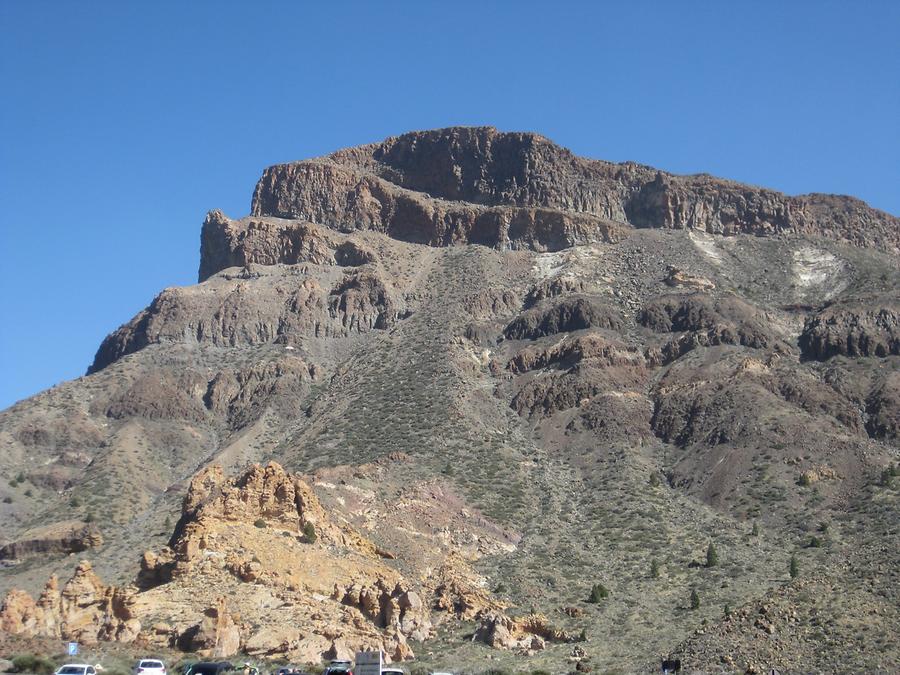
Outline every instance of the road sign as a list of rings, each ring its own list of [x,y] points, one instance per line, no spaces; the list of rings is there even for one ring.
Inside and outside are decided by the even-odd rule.
[[[383,656],[381,651],[370,651],[366,652],[356,652],[354,675],[381,675]]]
[[[79,651],[79,646],[77,642],[67,642],[67,655],[74,656],[78,655]]]

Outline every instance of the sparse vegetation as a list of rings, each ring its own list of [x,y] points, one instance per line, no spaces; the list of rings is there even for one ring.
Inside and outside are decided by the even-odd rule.
[[[593,584],[589,597],[588,602],[598,604],[609,596],[609,590],[601,583]]]
[[[760,533],[760,529],[758,524],[755,520],[754,522],[751,531],[750,536],[754,537],[758,537]]]
[[[314,525],[310,522],[306,522],[303,527],[303,535],[306,542],[311,544],[316,542],[317,538],[317,534]]]
[[[267,527],[267,522],[263,519],[258,519],[254,521],[254,526],[258,528],[263,529]]]
[[[700,597],[696,589],[692,589],[690,597],[690,608],[693,610],[699,609],[701,605]]]
[[[650,570],[650,574],[651,578],[660,578],[660,566],[658,561],[655,557],[651,561]]]
[[[792,555],[789,565],[789,574],[792,579],[796,578],[799,574],[799,565],[797,560],[796,555]]]

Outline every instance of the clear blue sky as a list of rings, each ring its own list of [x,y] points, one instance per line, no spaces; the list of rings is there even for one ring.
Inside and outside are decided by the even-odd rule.
[[[0,3],[0,253],[0,408],[84,371],[103,337],[148,304],[162,288],[196,281],[200,226],[207,209],[221,208],[232,217],[246,215],[256,177],[269,164],[308,157],[411,130],[461,124],[538,131],[584,155],[618,161],[633,160],[684,173],[703,171],[792,193],[815,191],[853,194],[884,210],[900,214],[900,2],[522,2],[131,2],[4,0]]]

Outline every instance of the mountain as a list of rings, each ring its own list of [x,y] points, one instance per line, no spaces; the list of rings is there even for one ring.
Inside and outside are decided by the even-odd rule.
[[[198,285],[164,289],[147,308],[104,339],[86,376],[54,387],[0,413],[1,590],[8,591],[0,616],[10,646],[59,637],[225,656],[238,653],[311,662],[373,646],[418,668],[571,671],[654,668],[668,654],[697,669],[895,670],[900,664],[900,645],[891,637],[900,621],[897,464],[900,448],[900,219],[847,196],[793,196],[702,175],[677,176],[645,166],[583,159],[536,134],[500,132],[492,128],[453,128],[407,134],[319,158],[269,167],[255,186],[250,215],[236,220],[211,210],[202,227]]]

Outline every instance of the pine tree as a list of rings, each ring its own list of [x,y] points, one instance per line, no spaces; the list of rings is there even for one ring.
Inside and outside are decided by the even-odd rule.
[[[659,578],[660,574],[660,567],[657,559],[653,558],[651,561],[650,574],[652,578]]]
[[[690,605],[692,610],[697,610],[700,606],[700,600],[699,595],[696,590],[697,589],[692,589],[690,600]]]
[[[714,544],[710,541],[707,549],[706,556],[706,567],[715,567],[718,563],[718,556]]]
[[[303,535],[307,542],[311,544],[316,542],[317,538],[317,534],[314,525],[310,522],[306,522],[303,527]]]
[[[751,536],[755,537],[759,536],[760,530],[757,522],[754,521],[751,532]]]
[[[799,574],[799,567],[796,555],[792,555],[790,561],[789,570],[790,576],[792,579],[796,578]]]

